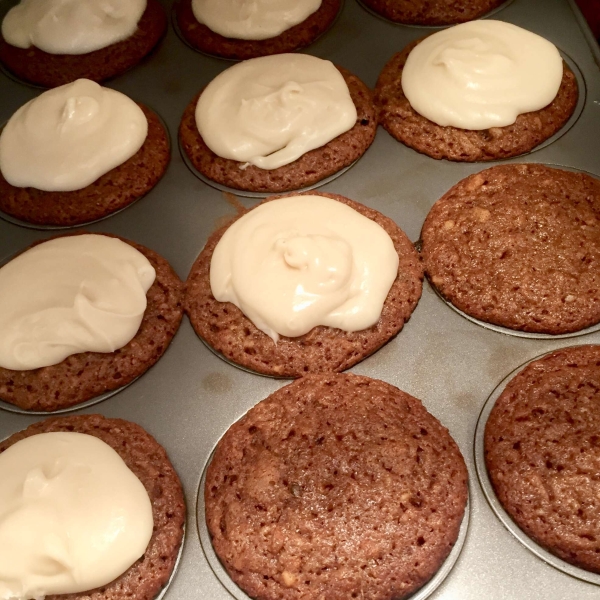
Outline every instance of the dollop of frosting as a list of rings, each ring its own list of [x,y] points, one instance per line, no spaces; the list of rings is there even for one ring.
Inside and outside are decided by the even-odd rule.
[[[219,156],[270,170],[291,163],[310,150],[320,147],[353,127],[356,123],[357,113],[344,78],[331,62],[304,54],[282,54],[253,59],[239,63],[221,73],[205,88],[198,101],[195,114],[198,129],[207,146]]]
[[[2,23],[2,35],[7,43],[20,48],[28,48],[34,46],[50,54],[63,54],[76,55],[88,53],[103,48],[130,37],[137,30],[137,25],[146,8],[147,0],[22,0],[18,5],[9,10]]]
[[[319,324],[351,332],[366,329],[378,321],[387,295],[398,273],[399,258],[391,238],[382,227],[343,203],[321,196],[303,195],[283,198],[265,203],[250,211],[230,226],[215,248],[210,267],[210,282],[213,295],[220,302],[233,302],[262,331],[277,342],[280,335],[295,337],[303,335]]]
[[[145,488],[116,452],[103,441],[90,435],[71,432],[51,432],[34,435],[18,442],[0,454],[0,600],[24,600],[42,598],[47,595],[83,592],[110,583],[129,568],[145,551],[153,531],[152,506]]]
[[[73,354],[89,351],[109,353],[126,345],[137,333],[147,304],[146,293],[155,280],[155,270],[144,255],[128,244],[118,239],[100,235],[87,234],[58,238],[42,243],[22,253],[0,269],[0,367],[16,370],[28,370],[56,364]]]
[[[230,38],[250,40],[260,40],[275,37],[295,25],[300,23],[319,9],[323,0],[192,0],[192,10],[197,20],[218,34]]]
[[[562,59],[557,49],[552,43],[536,34],[509,23],[491,20],[479,20],[458,25],[433,34],[422,41],[410,52],[402,74],[402,88],[413,109],[438,125],[473,130],[480,130],[511,125],[520,114],[538,110],[550,104],[557,94],[563,75]]]
[[[144,143],[148,130],[148,122],[141,108],[125,95],[112,89],[104,88],[89,80],[81,79],[72,83],[47,91],[24,105],[13,114],[0,135],[0,170],[10,184],[17,187],[32,187],[46,191],[70,191],[84,188],[109,171],[123,163],[136,153]]]

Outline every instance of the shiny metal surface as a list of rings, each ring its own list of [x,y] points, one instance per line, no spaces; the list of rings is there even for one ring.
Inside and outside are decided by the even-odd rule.
[[[352,369],[356,373],[382,379],[421,399],[427,408],[449,428],[464,454],[470,473],[470,521],[463,549],[452,571],[430,598],[441,600],[588,600],[600,598],[600,586],[579,580],[552,567],[524,547],[503,525],[488,504],[475,472],[474,439],[478,416],[494,388],[517,366],[555,348],[584,343],[600,343],[600,331],[576,337],[535,339],[511,336],[479,326],[455,312],[425,283],[422,299],[404,330],[381,350]],[[204,466],[221,434],[245,411],[287,382],[249,373],[228,364],[205,348],[186,319],[165,356],[148,372],[126,388],[102,402],[76,411],[130,419],[147,428],[166,448],[183,481],[188,508],[187,534],[179,569],[165,597],[172,599],[231,600],[232,596],[215,575],[202,550],[197,525],[197,495]],[[114,233],[146,245],[166,257],[183,279],[210,233],[228,216],[235,212],[234,202],[190,172],[178,151],[177,130],[183,110],[197,92],[231,63],[197,53],[183,43],[172,28],[156,51],[139,66],[106,84],[148,104],[166,121],[171,136],[172,158],[166,175],[149,194],[125,210],[86,229]],[[395,220],[415,242],[430,206],[448,189],[465,176],[497,163],[463,164],[433,160],[399,144],[380,128],[372,147],[348,172],[319,189],[344,195],[375,208]],[[571,0],[514,0],[492,15],[541,34],[556,44],[578,67],[587,86],[580,116],[566,133],[540,150],[507,162],[540,162],[584,170],[600,177],[600,52]],[[354,0],[346,0],[343,12],[331,30],[305,51],[333,61],[358,74],[371,88],[387,60],[409,42],[431,31],[427,28],[393,25],[368,13]],[[0,262],[36,240],[52,236],[52,231],[39,231],[0,220]],[[0,73],[0,123],[5,122],[18,107],[41,91]],[[3,438],[41,418],[36,416],[16,414],[0,409],[0,434]],[[239,198],[241,205],[251,207],[259,200]],[[4,12],[12,2],[0,0],[0,12]]]

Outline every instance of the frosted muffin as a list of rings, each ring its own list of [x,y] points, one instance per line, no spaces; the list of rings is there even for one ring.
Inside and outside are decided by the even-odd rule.
[[[0,134],[0,209],[11,216],[35,225],[72,226],[100,219],[127,206],[144,195],[156,185],[166,170],[170,157],[170,149],[167,133],[158,116],[145,106],[137,104],[125,95],[87,80],[79,80],[46,92],[23,106],[13,115]]]
[[[67,408],[129,383],[148,369],[162,356],[178,328],[182,317],[182,284],[167,261],[154,252],[138,244],[107,235],[83,234],[57,238],[37,244],[0,268],[1,299],[0,399],[26,410],[49,411]]]
[[[537,35],[511,24],[486,19],[458,25],[411,43],[387,63],[378,79],[375,93],[380,122],[393,137],[410,147],[433,158],[472,162],[507,158],[528,152],[555,134],[565,125],[576,108],[578,97],[578,87],[575,75],[562,60],[558,51],[551,43]]]
[[[186,285],[185,309],[196,332],[213,348],[235,363],[262,374],[296,378],[308,372],[343,371],[376,351],[400,331],[416,306],[421,294],[423,272],[416,250],[403,232],[393,221],[376,211],[341,196],[319,193],[268,199],[212,235],[192,267]]]
[[[457,539],[467,500],[467,472],[461,452],[445,427],[427,412],[419,400],[384,382],[354,375],[328,373],[303,377],[269,396],[231,426],[219,442],[207,470],[204,491],[207,524],[215,551],[235,583],[253,598],[261,600],[330,599],[368,598],[372,600],[397,600],[409,597],[437,572]]]
[[[254,59],[240,63],[221,73],[186,107],[179,130],[181,144],[195,169],[212,181],[231,188],[255,192],[283,192],[310,186],[350,165],[363,155],[374,139],[377,125],[371,93],[359,78],[327,61],[306,55],[288,54]]]
[[[166,31],[167,21],[165,11],[157,0],[87,0],[83,2],[75,0],[22,0],[18,6],[9,11],[2,24],[2,38],[0,42],[0,61],[16,76],[28,82],[46,87],[55,87],[83,78],[100,81],[119,75],[139,63],[156,45]]]
[[[175,5],[177,24],[185,40],[195,48],[207,53],[229,59],[244,60],[261,56],[291,52],[310,45],[331,26],[341,7],[341,0],[277,0],[276,2],[263,0],[246,0],[242,2],[234,0],[179,0]]]
[[[0,576],[0,593],[5,597],[64,599],[93,598],[103,600],[128,597],[134,600],[153,600],[167,584],[174,570],[183,535],[185,508],[181,483],[164,449],[155,439],[137,424],[119,419],[111,419],[96,415],[81,415],[49,419],[36,423],[0,442],[0,471],[5,484],[0,495],[0,533],[3,570]],[[20,483],[30,492],[15,500],[13,488]],[[38,568],[51,563],[54,569]],[[11,514],[6,515],[7,501]],[[35,576],[30,572],[37,565]]]

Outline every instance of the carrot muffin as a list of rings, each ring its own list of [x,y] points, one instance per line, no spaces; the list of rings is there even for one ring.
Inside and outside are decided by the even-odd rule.
[[[182,284],[166,260],[144,246],[109,235],[77,234],[36,244],[0,269],[0,278],[11,285],[0,296],[3,313],[0,324],[2,331],[0,355],[0,398],[24,410],[51,411],[67,408],[123,386],[142,374],[162,356],[178,328],[182,317]],[[16,304],[20,307],[18,318],[10,316]],[[40,296],[36,286],[44,286],[45,294]]]
[[[600,182],[586,174],[560,170],[537,164],[517,165],[512,164],[493,167],[468,177],[451,188],[432,208],[423,225],[421,254],[429,280],[442,296],[466,314],[486,322],[522,331],[552,334],[575,332],[600,322]]]
[[[531,363],[512,379],[500,396],[490,414],[485,429],[485,461],[494,489],[503,507],[518,526],[531,538],[564,561],[593,572],[600,573],[600,523],[597,517],[600,510],[597,475],[600,464],[600,346],[580,346],[558,350]]]
[[[227,187],[254,192],[276,193],[309,187],[348,166],[361,157],[374,140],[377,124],[371,92],[358,77],[343,69],[315,57],[297,54],[266,57],[238,64],[220,75],[186,107],[179,130],[181,145],[196,170],[214,182]]]
[[[470,162],[503,159],[528,152],[558,132],[567,122],[577,106],[578,88],[575,75],[564,62],[554,46],[539,36],[510,24],[497,21],[486,20],[462,24],[413,42],[389,61],[378,78],[375,94],[380,122],[391,135],[406,145],[433,158]]]
[[[157,0],[135,0],[103,2],[99,0],[94,7],[89,2],[79,3],[74,0],[55,7],[51,1],[43,0],[47,11],[41,19],[39,14],[40,0],[23,0],[20,4],[5,17],[2,26],[2,36],[0,40],[0,61],[17,77],[31,83],[47,87],[55,87],[83,78],[99,82],[121,74],[136,65],[155,47],[166,31],[167,21],[164,9]]]
[[[151,190],[158,182],[166,170],[170,157],[170,149],[168,135],[158,116],[145,106],[137,104],[122,94],[87,80],[79,80],[45,93],[21,107],[11,118],[0,135],[0,210],[13,217],[35,225],[72,226],[100,219],[131,204]]]
[[[341,8],[341,0],[290,0],[286,3],[280,1],[278,6],[264,2],[257,3],[258,9],[250,15],[244,12],[244,6],[229,0],[179,0],[175,5],[175,13],[179,30],[186,41],[193,47],[203,52],[229,59],[244,60],[261,56],[291,52],[310,45],[331,26]]]
[[[218,444],[207,470],[205,488],[206,519],[214,549],[233,580],[250,596],[259,600],[330,599],[368,598],[372,600],[400,600],[411,595],[436,573],[456,543],[467,500],[467,471],[461,453],[449,433],[417,399],[384,382],[360,376],[330,373],[305,376],[270,395],[229,428]]]
[[[217,246],[231,226],[222,228],[212,234],[192,268],[186,284],[185,309],[197,334],[227,359],[259,373],[275,376],[298,377],[308,372],[343,371],[375,352],[400,331],[416,306],[421,294],[423,272],[417,253],[408,238],[394,222],[377,211],[337,195],[319,193],[268,199],[235,220],[232,225],[246,218],[240,236],[229,234],[228,240],[241,239],[238,252],[224,241],[223,250],[215,260]],[[227,287],[230,267],[238,274],[247,273],[258,286],[248,289],[249,297],[242,296],[242,287],[235,284],[239,297]],[[273,223],[264,226],[270,237],[264,242],[252,237],[254,229],[260,235],[262,218],[273,213]],[[375,258],[366,256],[364,246],[353,247],[359,240],[376,254]],[[359,288],[377,304],[363,304],[364,297],[357,292]],[[264,262],[249,251],[250,247],[265,254]],[[230,262],[230,257],[251,261],[244,265]],[[359,273],[373,275],[361,284]],[[350,320],[348,312],[355,314],[356,321]],[[243,245],[249,234],[253,241]]]
[[[456,24],[479,18],[503,3],[506,0],[437,0],[433,1],[429,0],[359,0],[366,6],[385,18],[398,23],[427,26],[439,26]]]
[[[85,446],[100,447],[104,453],[117,454],[110,462],[110,471],[105,464],[104,478],[110,478],[116,466],[128,470],[128,477],[132,477],[137,499],[149,504],[148,513],[150,540],[140,558],[112,581],[88,591],[63,594],[38,594],[52,600],[74,600],[88,598],[99,600],[112,600],[126,597],[135,600],[153,600],[167,584],[174,570],[182,541],[185,518],[184,498],[180,481],[163,447],[139,425],[128,421],[95,415],[80,415],[48,419],[34,424],[0,443],[0,462],[10,460],[5,452],[13,453],[18,450],[18,444],[46,444],[48,439],[58,439],[64,444],[73,444],[73,438],[83,438]],[[73,501],[72,507],[81,513],[82,509],[68,493],[68,485],[75,478],[85,481],[86,471],[72,464],[69,471],[68,462],[74,455],[81,461],[83,456],[79,453],[62,459],[68,465],[57,476],[51,477],[51,492],[45,491],[44,507],[63,490],[63,499]],[[69,577],[57,568],[36,573],[35,581],[27,581],[27,573],[22,573],[26,582],[35,586],[48,581],[53,589],[59,579],[71,586],[86,576],[85,570],[80,569]],[[47,547],[39,541],[40,531],[33,532],[33,537],[25,530],[19,544],[13,543],[8,546],[16,558],[31,552],[33,548],[27,544],[27,539],[32,540],[36,552],[43,557]],[[69,571],[76,563],[91,559],[87,554],[108,544],[104,538],[103,543],[78,553],[63,564],[52,554],[52,563]],[[56,512],[42,513],[41,529],[65,527],[53,522]],[[86,521],[83,530],[98,530],[106,511]],[[76,537],[82,532],[77,529],[64,553],[65,560],[78,542],[85,544],[85,540]],[[54,529],[57,533],[51,544],[56,553],[60,548],[60,529]],[[29,473],[30,494],[35,494],[33,487],[36,477],[36,470]],[[29,517],[40,518],[40,512],[29,507]],[[99,577],[100,564],[91,573],[93,580]],[[114,551],[102,557],[104,562],[113,560]],[[90,501],[96,505],[104,501],[94,496]],[[67,516],[67,521],[79,513],[72,511]],[[123,474],[119,468],[119,483],[123,483]],[[87,488],[79,488],[78,492],[83,496]],[[21,527],[31,521],[20,519]],[[133,518],[139,518],[133,504]],[[21,500],[21,510],[28,510]],[[14,511],[12,527],[16,527]],[[108,498],[109,494],[102,494],[100,498]],[[10,527],[5,535],[11,536]],[[57,468],[56,462],[49,471]],[[120,487],[113,494],[118,496]],[[21,564],[14,560],[13,566]],[[64,511],[64,502],[59,506]],[[48,455],[42,454],[43,461]],[[116,536],[111,536],[112,544]]]

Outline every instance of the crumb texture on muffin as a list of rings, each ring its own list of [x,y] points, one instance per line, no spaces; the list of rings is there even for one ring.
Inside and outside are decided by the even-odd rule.
[[[430,579],[447,557],[457,538],[467,499],[467,472],[461,453],[446,429],[415,398],[384,382],[354,375],[322,374],[306,376],[272,394],[234,424],[220,441],[207,471],[205,490],[207,524],[215,550],[234,581],[250,596],[261,600],[285,600],[313,598],[387,600],[404,599]]]
[[[385,301],[380,319],[375,325],[362,331],[346,332],[331,327],[317,326],[306,334],[295,338],[281,337],[277,343],[260,330],[233,304],[218,302],[212,294],[209,275],[213,251],[227,228],[223,227],[212,235],[192,267],[186,283],[185,309],[196,332],[214,349],[235,363],[260,373],[273,376],[298,377],[308,372],[343,371],[376,351],[400,331],[416,306],[422,291],[423,270],[416,250],[401,229],[390,219],[376,211],[338,195],[320,193],[320,195],[342,202],[380,225],[390,235],[400,259],[397,276]]]
[[[600,322],[600,181],[586,174],[560,170],[537,164],[496,166],[465,178],[448,191],[431,209],[422,228],[422,257],[429,280],[445,298],[463,312],[480,320],[513,329],[537,333],[559,334],[578,331]]]
[[[600,346],[579,346],[556,351],[531,363],[510,381],[498,399],[488,419],[485,430],[485,461],[494,489],[502,505],[519,527],[530,537],[561,559],[592,572],[600,573],[600,499],[598,479],[600,466]]]

